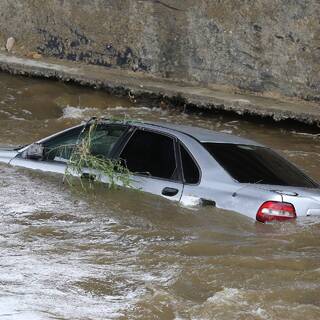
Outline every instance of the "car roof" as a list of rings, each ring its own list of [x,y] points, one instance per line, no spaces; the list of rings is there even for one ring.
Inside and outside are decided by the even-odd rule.
[[[196,127],[177,124],[157,122],[141,122],[138,126],[144,127],[153,128],[157,127],[158,129],[162,128],[166,131],[174,131],[185,134],[192,137],[197,140],[203,143],[220,143],[239,144],[263,146],[257,142],[234,135],[226,133],[214,131],[202,128]]]

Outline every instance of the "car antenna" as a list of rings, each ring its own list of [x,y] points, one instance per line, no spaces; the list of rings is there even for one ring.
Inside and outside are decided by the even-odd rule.
[[[239,191],[240,191],[246,188],[251,186],[252,184],[248,184],[236,190],[232,195],[232,197],[236,197]],[[263,179],[259,180],[253,183],[253,186],[254,185],[259,183],[263,181]]]

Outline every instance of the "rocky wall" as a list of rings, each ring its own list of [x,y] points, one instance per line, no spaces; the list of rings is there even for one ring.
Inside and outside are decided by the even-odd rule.
[[[37,52],[43,55],[69,60],[74,60],[107,67],[118,67],[136,71],[141,71],[163,77],[200,82],[204,85],[219,84],[261,93],[272,93],[290,96],[297,96],[312,100],[320,100],[320,0],[89,0],[0,0],[0,39],[4,47],[6,39],[12,36],[17,40],[12,53],[23,54]]]

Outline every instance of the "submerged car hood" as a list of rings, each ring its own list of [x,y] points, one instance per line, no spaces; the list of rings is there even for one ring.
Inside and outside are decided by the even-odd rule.
[[[0,162],[8,163],[15,157],[16,157],[19,152],[20,148],[19,146],[0,146]]]
[[[21,148],[21,146],[17,146],[5,145],[0,145],[0,150],[3,151],[10,151],[17,150]]]

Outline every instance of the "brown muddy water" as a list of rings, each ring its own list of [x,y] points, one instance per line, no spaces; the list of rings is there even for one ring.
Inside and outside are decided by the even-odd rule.
[[[88,193],[63,185],[61,177],[0,165],[0,256],[0,319],[227,319],[320,319],[320,220],[303,219],[291,224],[261,225],[237,214],[209,208],[189,209],[156,197],[127,191],[108,191],[100,186]],[[111,96],[103,92],[26,78],[16,78],[0,73],[0,144],[25,144],[79,122],[93,115],[127,116],[131,118],[189,124],[248,137],[277,149],[315,178],[320,180],[320,141],[316,131],[292,125],[288,126],[244,120],[237,117],[184,112],[159,108],[148,109],[123,98]]]

